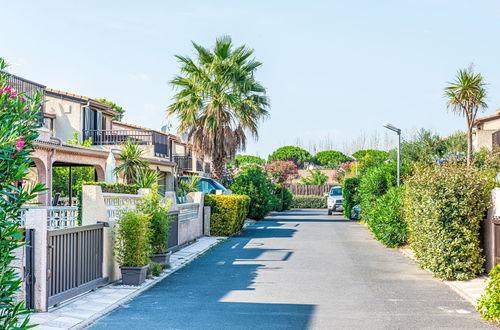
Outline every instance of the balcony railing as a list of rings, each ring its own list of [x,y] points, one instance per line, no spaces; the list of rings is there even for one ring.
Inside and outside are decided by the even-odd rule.
[[[39,92],[42,96],[42,103],[40,106],[40,122],[43,123],[44,104],[45,98],[45,86],[31,81],[9,73],[8,84],[18,92],[23,93],[29,98],[33,98],[36,92]]]
[[[188,156],[174,155],[173,158],[174,161],[177,165],[179,169],[184,170],[192,170],[192,157],[190,156]]]
[[[84,130],[83,137],[85,139],[92,138],[92,145],[123,145],[128,139],[139,145],[153,145],[155,156],[162,157],[169,157],[169,141],[168,136],[154,131],[142,130]]]

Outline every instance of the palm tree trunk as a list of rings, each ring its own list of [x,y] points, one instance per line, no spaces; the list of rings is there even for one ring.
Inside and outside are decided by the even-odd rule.
[[[224,167],[225,169],[225,163],[223,159],[213,159],[212,162],[213,176],[216,181],[221,182],[223,177]]]
[[[469,124],[468,126],[467,135],[467,166],[469,167],[471,163],[472,147],[472,128]]]

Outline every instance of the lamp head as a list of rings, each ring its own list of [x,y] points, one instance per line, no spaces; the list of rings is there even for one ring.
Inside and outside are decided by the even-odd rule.
[[[389,123],[384,123],[383,125],[384,127],[397,133],[398,134],[402,133],[401,132],[401,129],[398,128]]]

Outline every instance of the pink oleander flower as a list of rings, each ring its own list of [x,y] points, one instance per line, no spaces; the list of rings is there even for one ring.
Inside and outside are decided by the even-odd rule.
[[[24,136],[20,136],[22,137],[19,137],[17,141],[16,148],[17,152],[23,151],[22,150],[25,145],[25,141],[22,140],[26,137]]]
[[[18,181],[21,185],[25,183],[25,180],[20,180]]]
[[[20,100],[21,102],[25,102],[26,100],[26,98],[22,96],[21,95]]]

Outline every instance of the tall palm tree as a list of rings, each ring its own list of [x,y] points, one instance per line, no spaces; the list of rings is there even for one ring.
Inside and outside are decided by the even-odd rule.
[[[467,165],[469,166],[471,162],[472,146],[472,130],[479,109],[483,110],[487,107],[486,100],[487,92],[485,88],[486,83],[484,82],[483,77],[480,73],[475,73],[472,64],[466,69],[462,69],[458,71],[454,82],[449,82],[447,87],[445,89],[445,96],[448,100],[447,107],[456,113],[465,117],[467,124]]]
[[[143,150],[135,143],[129,139],[125,143],[123,148],[120,153],[120,157],[123,163],[118,166],[114,169],[115,174],[123,172],[125,180],[128,184],[132,184],[136,183],[137,176],[139,171],[148,167],[148,162],[142,159],[141,158],[143,154]]]
[[[234,49],[230,36],[224,36],[217,39],[213,49],[208,49],[192,42],[196,52],[196,60],[183,56],[175,55],[181,64],[181,73],[170,82],[177,91],[174,97],[174,103],[170,105],[167,111],[169,115],[176,114],[180,123],[178,129],[180,134],[186,133],[197,151],[210,156],[215,179],[221,180],[225,162],[229,158],[233,158],[238,150],[244,150],[246,143],[246,133],[249,132],[254,138],[258,138],[258,124],[260,120],[268,115],[269,100],[266,95],[266,90],[254,77],[255,71],[263,64],[251,58],[253,51],[244,45]]]

